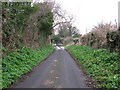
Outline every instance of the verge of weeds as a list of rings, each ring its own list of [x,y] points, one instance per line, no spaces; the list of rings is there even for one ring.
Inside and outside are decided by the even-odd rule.
[[[34,50],[30,48],[25,47],[21,49],[19,49],[14,52],[10,52],[10,54],[9,55],[2,58],[2,88],[6,88],[14,82],[15,82],[24,74],[31,71],[33,68],[34,67],[36,66],[50,54],[54,50],[53,46],[46,46],[45,48]],[[3,53],[4,55],[4,52]]]
[[[119,66],[120,58],[120,54],[118,53],[114,53],[116,52],[110,53],[110,51],[109,50],[103,49],[95,50],[87,46],[73,45],[71,46],[69,46],[66,48],[76,59],[77,60],[81,63],[86,71],[86,73],[90,75],[97,83],[98,87],[103,88],[119,88],[120,82],[119,78],[120,70],[118,67]]]

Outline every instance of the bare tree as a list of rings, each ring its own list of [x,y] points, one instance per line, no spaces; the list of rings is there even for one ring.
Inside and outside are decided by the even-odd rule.
[[[72,15],[68,15],[66,11],[61,9],[61,8],[60,4],[56,3],[55,0],[54,1],[52,0],[44,0],[44,1],[49,3],[50,6],[51,4],[50,8],[51,6],[54,16],[54,23],[53,27],[55,27],[59,25],[64,23],[73,22],[73,16]]]

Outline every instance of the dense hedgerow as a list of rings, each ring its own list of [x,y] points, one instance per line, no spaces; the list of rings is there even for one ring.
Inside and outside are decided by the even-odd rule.
[[[8,55],[10,56],[7,56],[3,57],[2,62],[2,88],[6,88],[12,83],[18,80],[18,78],[22,77],[20,76],[32,70],[32,68],[36,66],[51,53],[53,50],[54,49],[53,46],[45,46],[47,47],[40,49],[36,50],[30,49],[32,48],[27,48],[25,47],[20,50],[21,49],[19,49],[14,52],[12,52]],[[4,55],[4,52],[3,53]]]
[[[67,49],[83,66],[85,69],[87,74],[89,74],[96,82],[98,86],[98,87],[111,88],[116,88],[120,87],[120,77],[119,79],[120,70],[118,66],[119,66],[120,58],[120,54],[118,53],[114,53],[116,52],[111,53],[107,50],[105,49],[95,50],[87,46],[73,45],[72,46],[68,46]]]

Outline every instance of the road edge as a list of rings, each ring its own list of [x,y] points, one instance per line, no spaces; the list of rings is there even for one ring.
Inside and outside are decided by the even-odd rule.
[[[90,77],[91,76],[87,74],[83,66],[71,53],[66,49],[65,49],[69,54],[71,57],[75,62],[79,68],[83,73],[86,78],[87,78],[86,83],[87,86],[91,88],[98,88],[96,82],[92,79],[94,78]]]
[[[21,76],[17,81],[13,83],[7,88],[5,90],[12,88],[13,88],[18,84],[21,82],[22,82],[28,78],[32,73],[36,68],[37,70],[37,68],[40,64],[46,60],[48,59],[46,58],[48,58],[55,52],[55,48],[50,54],[39,63],[38,62],[37,66],[33,67],[32,70],[22,75]]]

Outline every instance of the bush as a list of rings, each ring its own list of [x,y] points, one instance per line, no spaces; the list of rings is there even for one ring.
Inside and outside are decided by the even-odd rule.
[[[21,49],[16,50],[16,52],[11,52],[9,56],[3,57],[2,62],[2,73],[3,71],[2,76],[2,88],[6,88],[12,83],[18,80],[18,78],[22,77],[20,76],[31,71],[33,67],[37,66],[40,62],[48,56],[53,50],[53,46],[46,46],[46,47],[41,49],[35,50],[34,50],[30,48],[25,47],[20,50]]]
[[[73,45],[72,46],[68,46],[67,49],[68,50],[69,50],[72,55],[80,62],[81,62],[86,71],[86,73],[90,75],[97,83],[98,87],[109,88],[116,88],[120,87],[119,84],[120,86],[120,80],[119,80],[120,78],[119,77],[120,69],[118,68],[119,64],[118,62],[120,62],[120,54],[116,53],[109,53],[111,52],[105,49],[95,50],[87,46]]]

